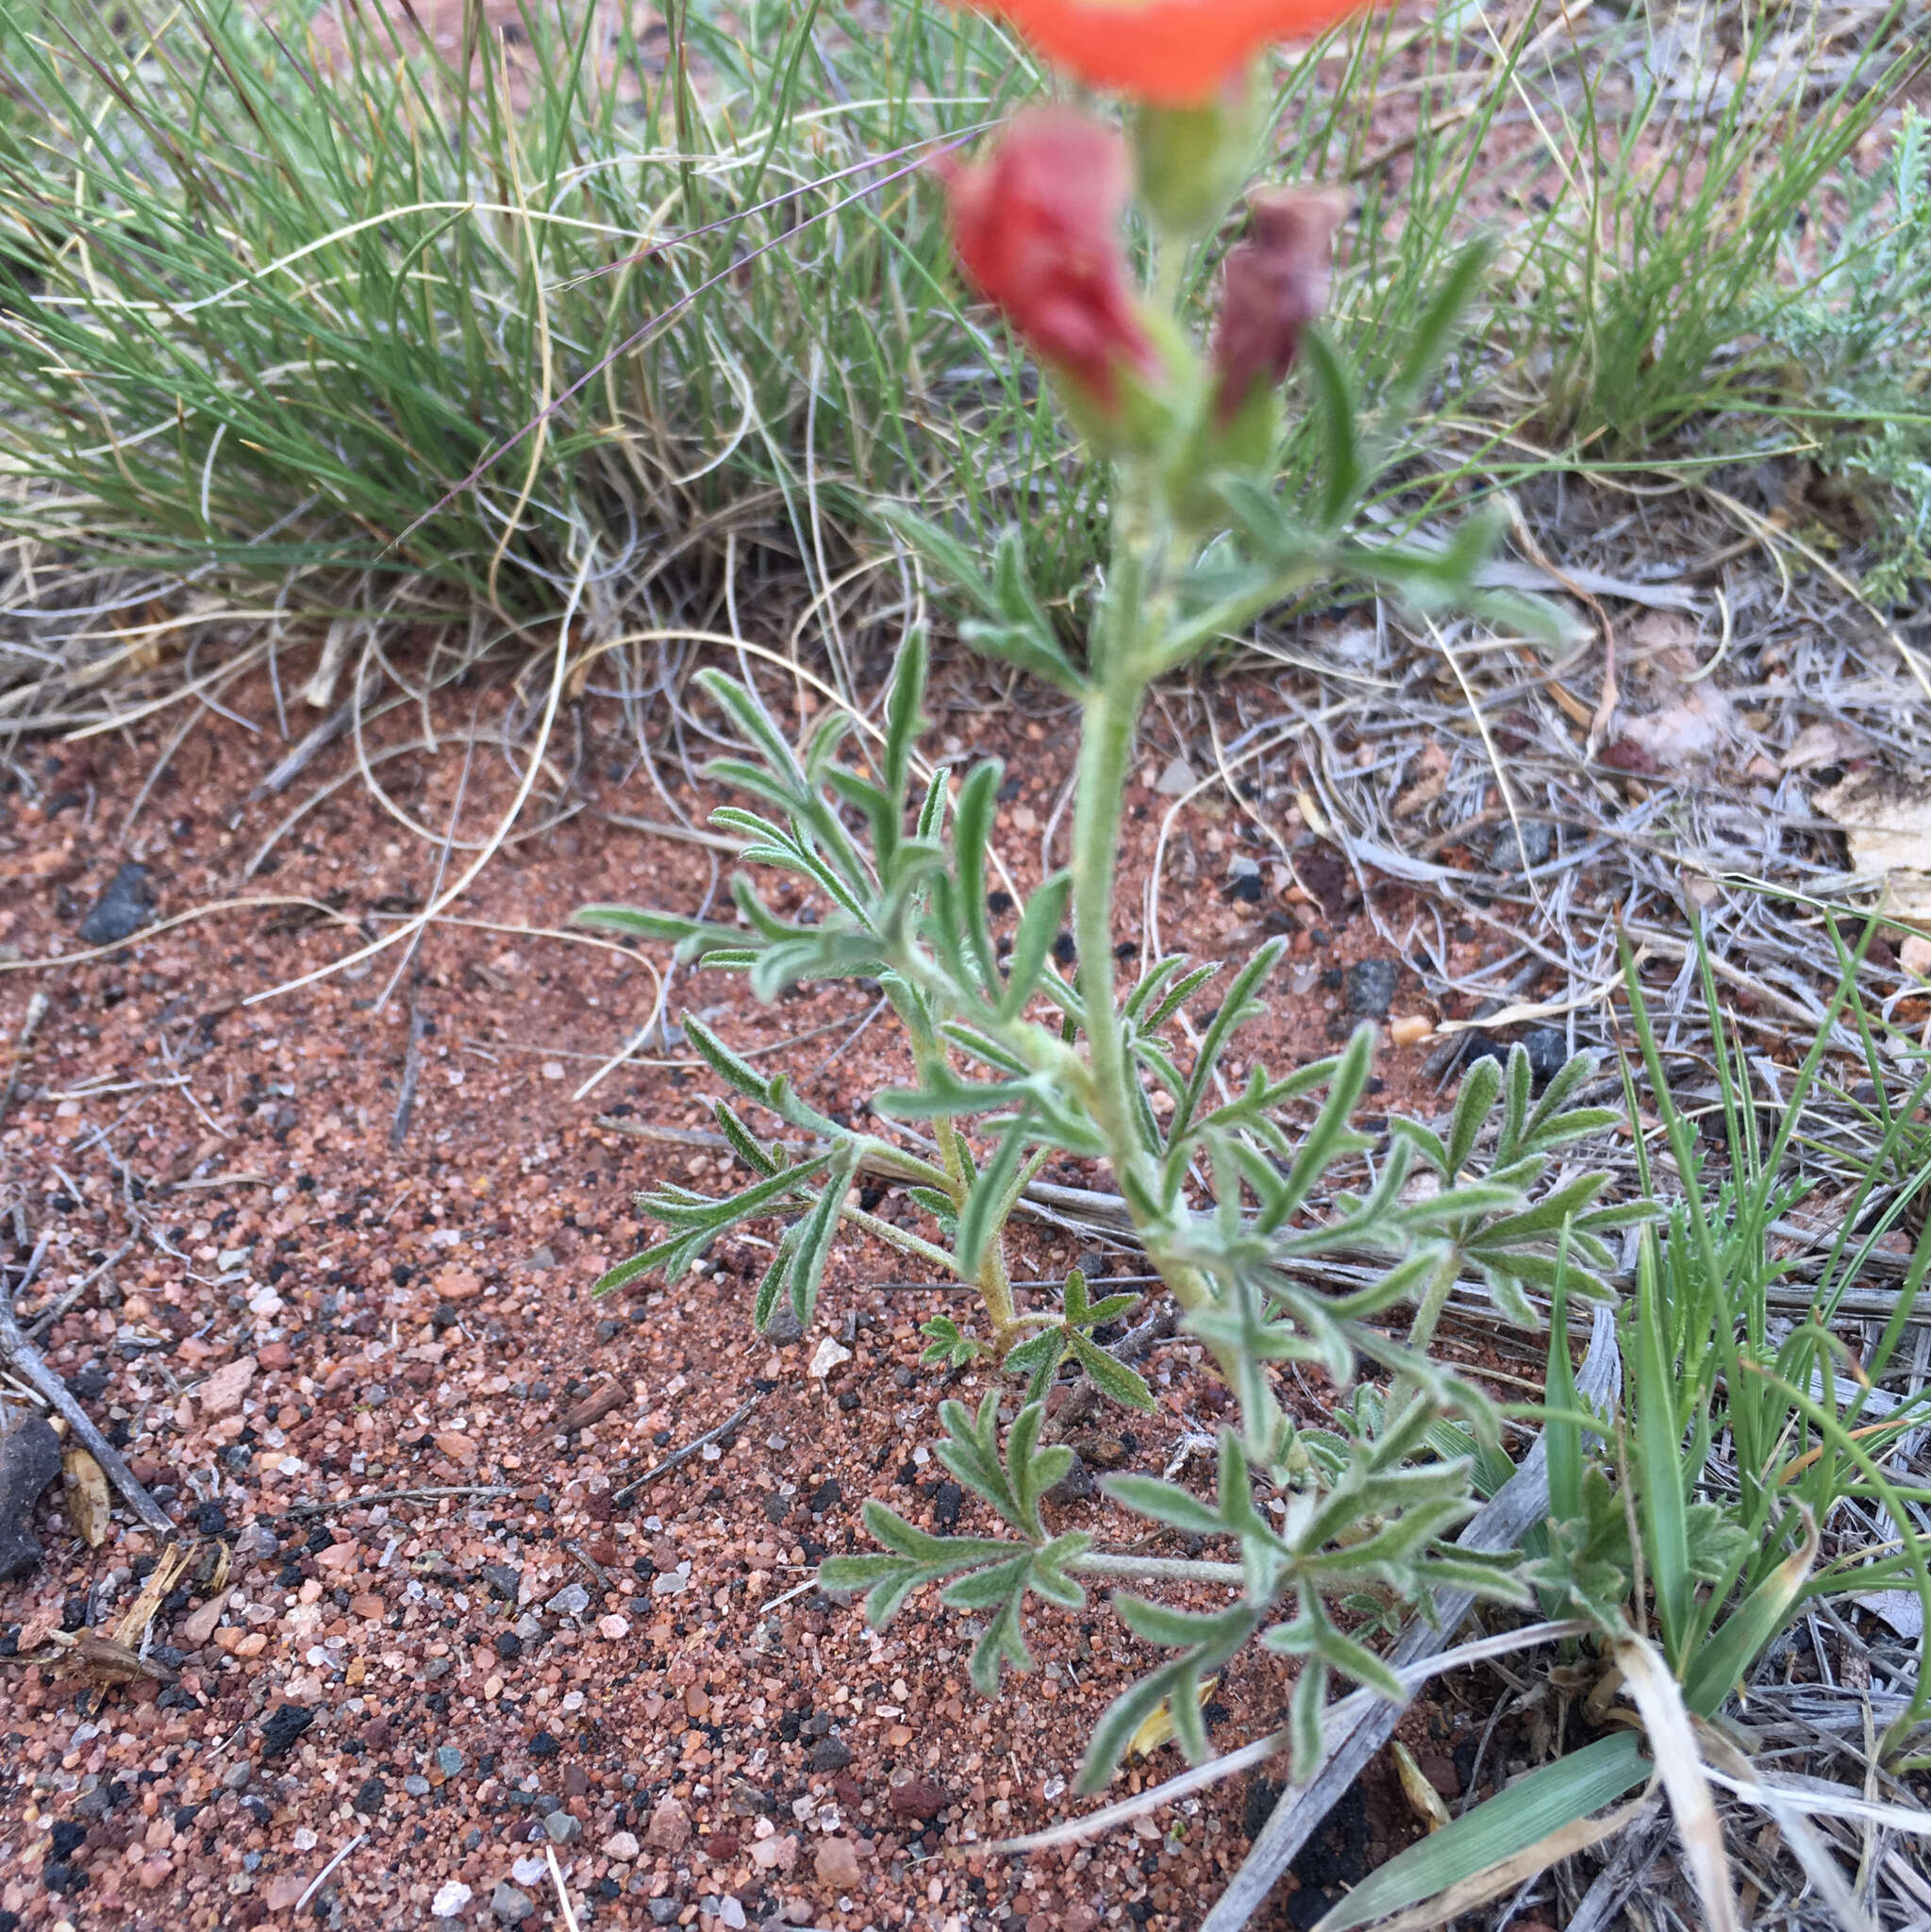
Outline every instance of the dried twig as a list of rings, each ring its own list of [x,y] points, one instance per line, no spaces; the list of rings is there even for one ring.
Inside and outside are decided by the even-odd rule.
[[[292,1913],[297,1917],[334,1871],[357,1849],[366,1840],[368,1833],[358,1833],[336,1853],[309,1884],[296,1903]]]
[[[360,1506],[404,1501],[425,1501],[460,1496],[498,1496],[515,1493],[514,1485],[458,1485],[400,1489],[363,1493],[319,1502],[293,1505],[282,1513],[289,1518],[308,1518]]]
[[[760,1398],[754,1395],[725,1421],[673,1453],[661,1462],[620,1489],[612,1489],[609,1499],[613,1507],[621,1505],[639,1490],[677,1468],[712,1443],[730,1434],[745,1421],[756,1408]]]
[[[38,1341],[47,1329],[75,1304],[92,1285],[129,1253],[137,1244],[133,1239],[125,1242],[58,1299],[36,1315],[26,1326],[25,1332],[29,1341]]]
[[[0,1089],[0,1125],[4,1123],[12,1102],[36,1033],[50,1007],[49,997],[43,992],[35,992],[30,998],[11,1058],[11,1063],[4,1089]]]
[[[583,1568],[600,1592],[608,1591],[610,1587],[608,1574],[589,1554],[579,1540],[571,1539],[564,1541],[563,1547]]]
[[[250,795],[250,802],[255,802],[282,791],[301,774],[318,754],[341,737],[349,727],[359,701],[358,692],[342,703],[325,720],[311,728],[259,782]]]
[[[567,1932],[579,1932],[578,1924],[571,1903],[554,1845],[546,1845],[545,1849],[550,1871],[559,1901],[559,1906]]]
[[[558,1430],[567,1434],[579,1432],[624,1407],[630,1398],[628,1391],[620,1383],[614,1382],[580,1401],[562,1414],[555,1425]]]
[[[390,1143],[392,1149],[399,1149],[407,1137],[423,1064],[421,1042],[424,1037],[424,1022],[419,1002],[412,996],[410,1001],[408,1039],[400,1091],[390,1134]]]
[[[28,1262],[26,1274],[12,1291],[0,1283],[0,1362],[32,1387],[66,1423],[141,1523],[162,1539],[173,1539],[176,1527],[136,1477],[119,1453],[106,1439],[66,1386],[22,1330],[14,1309],[14,1293],[29,1285],[37,1274],[47,1245],[44,1236]]]

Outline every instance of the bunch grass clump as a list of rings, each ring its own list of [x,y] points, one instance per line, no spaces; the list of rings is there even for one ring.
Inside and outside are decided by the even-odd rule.
[[[325,610],[359,576],[403,613],[479,604],[525,625],[576,608],[594,631],[694,541],[741,519],[809,554],[821,497],[889,478],[914,489],[937,444],[998,443],[1007,494],[1040,458],[1030,397],[983,362],[940,269],[942,237],[909,181],[939,145],[983,121],[1016,79],[988,31],[951,14],[896,8],[885,32],[844,35],[764,0],[731,32],[704,8],[679,9],[674,43],[642,45],[615,7],[527,7],[514,54],[472,8],[465,46],[453,60],[418,40],[400,10],[369,9],[325,58],[297,7],[195,0],[138,29],[97,7],[44,0],[0,15],[0,528],[43,549],[228,581],[286,583]]]
[[[297,0],[193,0],[138,28],[79,0],[36,0],[0,11],[0,534],[38,559],[127,570],[288,609],[417,618],[483,609],[515,634],[562,619],[603,639],[674,569],[747,528],[801,561],[824,596],[877,497],[910,506],[982,551],[1012,525],[1057,626],[1077,629],[1106,528],[1107,468],[1072,462],[1064,422],[946,271],[942,213],[924,164],[997,120],[1039,75],[1025,48],[971,10],[895,0],[859,32],[821,8],[678,6],[650,39],[613,0],[472,10],[453,55],[423,45],[400,10],[360,9],[325,56]],[[1873,267],[1903,304],[1923,303],[1913,252],[1888,244],[1918,150],[1899,150],[1899,195],[1874,192],[1821,271],[1790,249],[1823,222],[1853,154],[1908,71],[1896,8],[1868,25],[1846,58],[1779,16],[1752,17],[1731,58],[1674,72],[1648,58],[1641,16],[1513,14],[1505,32],[1465,4],[1422,25],[1370,13],[1279,68],[1260,113],[1275,175],[1335,178],[1356,192],[1337,267],[1334,327],[1370,415],[1389,408],[1412,325],[1477,210],[1540,184],[1473,302],[1464,345],[1400,425],[1411,459],[1379,484],[1373,513],[1400,526],[1553,471],[1699,468],[1719,455],[1805,441],[1906,515],[1882,588],[1909,582],[1923,493],[1908,356],[1887,389],[1822,340],[1816,321],[1873,312]],[[1319,491],[1319,444],[1295,433],[1279,453],[1290,492]],[[1186,272],[1196,315],[1234,233],[1224,228]],[[1497,132],[1524,97],[1540,145],[1504,153]],[[1386,101],[1442,102],[1390,145]],[[1701,447],[1698,425],[1722,420],[1723,449]]]

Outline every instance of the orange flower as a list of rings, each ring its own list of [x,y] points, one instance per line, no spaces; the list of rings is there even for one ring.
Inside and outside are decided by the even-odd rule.
[[[1037,49],[1063,70],[1093,85],[1165,107],[1195,106],[1207,101],[1263,47],[1282,39],[1316,36],[1358,8],[1363,0],[957,0],[1007,19]]]
[[[1108,414],[1117,408],[1122,371],[1157,375],[1159,360],[1133,300],[1119,225],[1129,192],[1130,168],[1124,143],[1117,133],[1068,109],[1038,107],[1016,115],[985,158],[971,164],[943,163],[956,254],[974,284],[997,306],[1042,361],[1061,374]]]

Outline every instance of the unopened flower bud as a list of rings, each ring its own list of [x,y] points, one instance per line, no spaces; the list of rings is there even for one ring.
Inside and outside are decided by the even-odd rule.
[[[971,279],[1000,309],[1039,358],[1105,416],[1118,411],[1123,377],[1157,378],[1160,359],[1131,291],[1119,224],[1130,189],[1126,146],[1116,132],[1068,109],[1042,108],[1017,114],[988,156],[978,162],[944,166],[956,255]]]
[[[1213,351],[1216,422],[1225,426],[1259,387],[1273,388],[1283,380],[1295,357],[1302,329],[1323,312],[1329,295],[1332,241],[1345,210],[1340,197],[1327,191],[1284,190],[1257,193],[1250,198],[1250,237],[1225,258],[1224,307]]]

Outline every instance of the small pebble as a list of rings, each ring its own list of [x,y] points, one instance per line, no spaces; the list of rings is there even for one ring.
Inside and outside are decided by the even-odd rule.
[[[856,1891],[861,1884],[862,1875],[857,1860],[856,1847],[851,1840],[841,1836],[831,1836],[821,1840],[814,1856],[815,1874],[820,1883],[835,1890]]]
[[[155,905],[146,865],[131,861],[123,864],[79,925],[78,936],[86,946],[99,946],[116,943],[127,938],[146,924]]]
[[[1397,987],[1400,970],[1397,962],[1390,958],[1371,958],[1357,962],[1347,969],[1343,980],[1345,1010],[1353,1016],[1382,1019],[1388,1014]]]
[[[589,1607],[591,1599],[587,1588],[579,1581],[573,1581],[548,1599],[547,1607],[558,1615],[579,1616]]]
[[[1541,820],[1526,820],[1518,827],[1513,824],[1502,826],[1493,840],[1490,855],[1492,864],[1498,872],[1519,872],[1545,864],[1553,854],[1556,838],[1556,825]]]
[[[470,1903],[474,1895],[471,1887],[459,1881],[452,1879],[444,1883],[435,1894],[431,1907],[432,1915],[439,1918],[453,1918],[461,1912]]]
[[[561,1809],[547,1813],[542,1822],[545,1832],[554,1842],[560,1844],[572,1842],[581,1835],[582,1827],[580,1821]]]
[[[418,1774],[412,1774],[405,1777],[402,1788],[410,1796],[421,1797],[428,1795],[432,1788],[426,1778]]]
[[[435,1761],[438,1769],[447,1777],[454,1777],[461,1772],[465,1763],[465,1754],[458,1746],[444,1745],[438,1748],[435,1753]]]
[[[844,1347],[828,1334],[822,1339],[809,1365],[809,1374],[815,1379],[824,1379],[839,1366],[853,1359],[852,1351]]]
[[[1186,759],[1177,755],[1171,758],[1155,782],[1154,789],[1162,797],[1176,798],[1183,796],[1194,789],[1198,781]]]
[[[675,1853],[681,1851],[690,1840],[691,1829],[689,1814],[675,1799],[666,1796],[654,1808],[646,1833],[646,1842],[655,1850]]]
[[[496,1919],[504,1924],[519,1924],[531,1916],[535,1909],[534,1902],[527,1894],[506,1881],[498,1884],[491,1897],[491,1910]]]
[[[236,1562],[250,1562],[264,1561],[277,1554],[279,1544],[274,1533],[264,1524],[251,1524],[242,1530],[234,1544],[233,1557]]]

